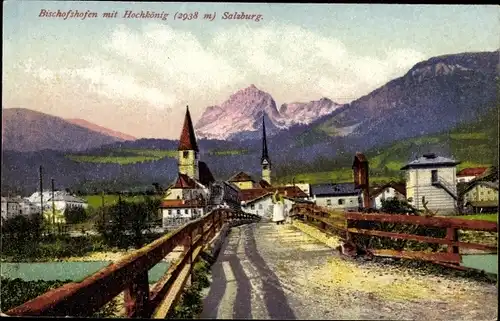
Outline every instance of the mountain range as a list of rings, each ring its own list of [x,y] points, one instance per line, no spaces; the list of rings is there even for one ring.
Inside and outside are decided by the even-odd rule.
[[[327,98],[322,98],[317,101],[312,101],[308,103],[301,103],[297,102],[288,104],[284,104],[278,109],[274,100],[270,94],[259,89],[253,84],[246,88],[235,93],[219,106],[211,106],[206,109],[194,127],[199,138],[226,140],[240,140],[256,138],[261,136],[262,116],[267,120],[269,136],[281,130],[287,129],[294,125],[300,124],[307,125],[319,118],[332,112],[341,106]]]
[[[307,166],[320,158],[332,159],[350,155],[354,152],[368,150],[410,138],[443,133],[457,126],[466,126],[484,115],[498,114],[498,71],[500,51],[490,52],[464,53],[435,57],[416,64],[406,74],[347,104],[338,104],[326,97],[310,102],[282,104],[279,108],[270,94],[252,85],[235,93],[218,106],[208,107],[196,124],[195,128],[203,158],[218,175],[226,176],[228,168],[239,167],[250,172],[258,171],[262,120],[264,115],[268,137],[269,152],[275,168],[290,163]],[[99,155],[103,150],[127,148],[140,149],[156,148],[175,149],[175,140],[133,140],[131,136],[113,131],[82,120],[69,120],[20,108],[2,109],[2,140],[3,155],[2,170],[12,171],[12,177],[16,176],[16,184],[22,184],[22,175],[36,175],[36,159],[41,162],[49,162],[50,151],[43,151],[44,158],[35,157],[33,151],[50,149],[60,151],[80,151],[90,155]],[[72,168],[71,174],[83,176],[86,181],[123,176],[125,169],[121,170],[118,164],[77,163],[64,157],[64,153],[55,153],[59,160],[52,163]],[[161,174],[170,167],[175,175],[175,162],[172,158],[135,165],[126,171],[146,180],[169,176]],[[209,151],[214,149],[245,150],[246,155],[209,156]],[[32,164],[30,169],[19,165],[24,162]]]
[[[74,150],[79,151],[86,150],[119,141],[125,140],[122,135],[91,123],[81,120],[68,120],[58,117],[24,108],[2,108],[2,150],[13,150],[17,151],[28,152],[48,149],[53,150]]]

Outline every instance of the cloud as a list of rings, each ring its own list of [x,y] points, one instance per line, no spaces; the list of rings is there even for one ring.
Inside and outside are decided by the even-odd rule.
[[[224,54],[231,65],[236,65],[245,70],[251,70],[261,76],[271,77],[275,83],[289,83],[307,90],[331,97],[339,96],[356,97],[365,94],[395,77],[400,76],[416,63],[425,58],[423,54],[412,49],[404,48],[387,51],[385,57],[379,58],[369,54],[361,55],[351,53],[345,45],[337,39],[326,37],[311,31],[295,26],[273,23],[258,29],[241,26],[217,34],[212,41],[213,50]],[[333,84],[344,84],[334,88]]]
[[[68,59],[58,59],[58,65],[49,67],[49,63],[34,55],[21,66],[25,73],[31,75],[44,86],[52,86],[52,92],[57,92],[57,84],[63,84],[78,91],[79,96],[92,95],[104,98],[106,102],[116,101],[117,106],[133,106],[152,107],[152,111],[160,113],[166,109],[172,112],[182,108],[185,102],[194,101],[199,115],[206,106],[222,103],[231,92],[254,83],[275,97],[281,103],[328,97],[340,103],[357,98],[403,74],[415,64],[425,58],[423,54],[410,48],[395,48],[386,51],[382,58],[368,52],[361,54],[354,52],[339,40],[293,25],[271,23],[257,27],[242,24],[210,33],[203,39],[188,30],[176,29],[164,24],[150,23],[139,29],[132,29],[124,25],[118,25],[100,38],[95,39],[98,48],[91,47],[82,55],[78,52],[66,52]],[[58,52],[57,44],[44,48]]]

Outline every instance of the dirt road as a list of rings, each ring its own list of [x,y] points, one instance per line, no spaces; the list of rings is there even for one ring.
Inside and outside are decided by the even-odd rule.
[[[259,223],[232,228],[212,269],[212,284],[204,300],[204,310],[200,318],[249,319],[334,319],[451,320],[497,320],[497,288],[493,285],[470,280],[417,273],[413,270],[397,268],[370,263],[362,263],[342,258],[332,247],[337,243],[335,239],[324,240],[330,247],[303,232],[307,226],[282,225],[278,226],[271,223]]]

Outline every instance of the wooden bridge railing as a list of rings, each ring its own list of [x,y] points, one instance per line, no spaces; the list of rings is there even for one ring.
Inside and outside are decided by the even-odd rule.
[[[237,220],[244,223],[260,220],[259,216],[243,213],[234,213],[226,209],[217,209],[196,220],[189,223],[126,256],[117,262],[109,265],[78,283],[69,283],[48,292],[8,311],[7,316],[54,316],[89,317],[118,295],[125,290],[125,309],[128,317],[153,318],[164,318],[175,305],[191,273],[194,264],[200,254],[226,222]],[[179,259],[171,264],[167,272],[154,286],[151,291],[148,279],[148,271],[161,261],[178,246],[183,246],[184,250]]]
[[[466,231],[468,230],[477,231],[498,232],[498,226],[496,222],[443,217],[432,217],[390,214],[348,212],[343,213],[343,219],[331,218],[328,210],[313,204],[295,204],[292,209],[292,215],[303,217],[306,222],[319,223],[314,225],[320,229],[337,234],[348,243],[356,234],[397,239],[411,240],[426,243],[447,245],[446,252],[401,251],[390,249],[364,249],[376,256],[381,256],[425,260],[457,268],[461,260],[460,248],[481,250],[490,253],[497,253],[497,246],[459,241],[458,230]],[[443,238],[412,234],[385,231],[374,228],[360,228],[355,227],[359,222],[396,223],[446,229],[446,236]]]
[[[346,233],[346,221],[344,216],[342,212],[340,216],[332,216],[331,211],[325,208],[318,206],[314,204],[305,204],[297,203],[293,205],[290,214],[293,218],[298,216],[301,217],[304,221],[311,224],[315,226],[324,232],[335,234],[345,239]]]

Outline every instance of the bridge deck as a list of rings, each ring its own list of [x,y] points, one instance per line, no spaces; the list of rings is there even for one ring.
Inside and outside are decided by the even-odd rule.
[[[340,258],[337,252],[290,225],[277,225],[270,223],[259,223],[233,228],[222,248],[216,263],[212,267],[212,284],[205,298],[202,318],[247,319],[369,319],[497,320],[497,290],[495,286],[467,280],[429,275],[417,275],[411,271],[385,267],[371,263],[360,263]]]

